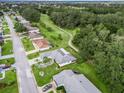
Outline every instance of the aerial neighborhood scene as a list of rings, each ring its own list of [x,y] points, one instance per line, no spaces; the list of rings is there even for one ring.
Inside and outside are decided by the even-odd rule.
[[[124,93],[124,0],[60,0],[0,0],[0,93]]]

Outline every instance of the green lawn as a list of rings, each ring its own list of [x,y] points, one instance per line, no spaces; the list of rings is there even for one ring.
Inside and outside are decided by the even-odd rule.
[[[7,40],[7,42],[6,40],[2,46],[2,55],[8,55],[13,53],[13,49],[12,42],[11,40]]]
[[[0,81],[0,93],[18,93],[18,89],[17,85],[16,74],[12,69],[11,71],[7,71],[6,74],[6,75],[5,79],[1,80]]]
[[[10,31],[7,23],[4,19],[3,24],[3,34],[5,35],[10,34]]]
[[[6,59],[0,60],[0,64],[4,64],[9,65],[16,63],[15,62],[14,58],[8,58],[10,59]]]
[[[28,59],[31,59],[39,57],[40,53],[39,55],[39,52],[35,52],[37,53],[33,53],[28,55]]]
[[[26,51],[30,51],[35,49],[33,45],[31,40],[27,37],[23,37],[25,38],[22,38],[22,42]]]
[[[101,80],[98,78],[96,73],[95,72],[94,68],[90,65],[86,63],[78,64],[79,63],[75,63],[73,64],[72,64],[65,66],[61,68],[60,67],[59,69],[57,64],[54,64],[46,68],[42,68],[40,69],[35,66],[32,67],[33,69],[34,74],[38,85],[41,86],[48,83],[52,80],[52,76],[62,71],[62,70],[69,69],[75,70],[78,71],[83,74],[87,77],[88,77],[88,79],[92,81],[94,85],[95,84],[103,93],[109,93],[105,84],[103,84]],[[45,73],[43,77],[42,78],[39,74],[39,72],[43,71]]]
[[[2,73],[0,73],[0,79],[2,77]]]
[[[46,38],[51,42],[49,43],[53,43],[51,44],[55,47],[53,48],[60,47],[67,47],[68,45],[69,35],[64,33],[64,32],[59,29],[50,19],[49,16],[42,14],[41,17],[41,21],[44,25],[45,23],[45,26],[41,24],[39,24],[39,28],[41,29],[41,32],[45,37]]]

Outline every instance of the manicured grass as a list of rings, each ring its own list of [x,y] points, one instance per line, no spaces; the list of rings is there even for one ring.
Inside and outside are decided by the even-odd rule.
[[[6,40],[2,46],[2,55],[8,55],[13,53],[13,49],[12,42],[11,40],[7,40],[7,42]]]
[[[17,85],[16,74],[12,69],[11,71],[7,71],[6,74],[6,75],[5,79],[1,80],[0,81],[0,93],[18,93],[18,89]]]
[[[14,58],[8,58],[10,59],[6,59],[0,60],[0,64],[4,64],[9,65],[14,64],[15,61]]]
[[[51,42],[53,46],[56,47],[67,47],[68,45],[69,35],[68,34],[64,34],[66,33],[62,31],[50,20],[49,16],[42,14],[41,17],[41,22],[46,25],[44,26],[41,24],[39,24],[39,28],[41,29],[41,32],[45,37],[46,38],[50,41],[50,44]]]
[[[40,53],[39,55],[39,52],[35,52],[37,53],[33,53],[28,55],[28,59],[31,59],[39,57]]]
[[[55,93],[53,91],[49,91],[51,92],[47,92],[50,93]]]
[[[2,77],[2,73],[0,73],[0,79]]]
[[[54,64],[48,67],[44,68],[40,68],[40,69],[35,66],[33,66],[33,71],[38,85],[41,86],[50,82],[51,81],[53,76],[58,73],[62,71],[63,70],[67,69],[71,69],[77,71],[78,71],[86,76],[89,80],[93,82],[93,84],[94,84],[104,93],[109,93],[105,84],[103,84],[101,80],[99,79],[101,78],[98,78],[96,73],[94,69],[90,64],[85,63],[77,64],[79,63],[75,63],[73,64],[72,64],[65,66],[61,68],[59,68],[57,64]],[[39,72],[43,71],[45,73],[43,77],[42,78],[39,74]]]
[[[10,34],[10,31],[7,23],[4,19],[3,24],[3,34],[5,35]]]
[[[28,37],[24,37],[23,39],[22,37],[22,42],[26,51],[30,51],[34,49],[35,49],[31,41]]]

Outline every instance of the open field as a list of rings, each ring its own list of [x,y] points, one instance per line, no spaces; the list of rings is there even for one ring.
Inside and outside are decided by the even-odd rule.
[[[41,30],[41,32],[45,38],[47,38],[54,47],[54,48],[59,47],[67,47],[69,38],[68,34],[66,34],[59,29],[49,18],[47,15],[42,14],[41,17],[41,21],[43,24],[39,24],[39,26]],[[46,25],[44,27],[43,23],[44,24]]]
[[[0,81],[0,93],[18,93],[18,89],[16,77],[16,73],[12,70],[11,71],[7,71],[6,74],[6,75],[5,79],[1,80]]]

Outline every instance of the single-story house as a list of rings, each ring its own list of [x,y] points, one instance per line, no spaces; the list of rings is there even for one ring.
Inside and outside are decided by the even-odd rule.
[[[32,27],[31,25],[27,25],[25,26],[29,33],[30,32],[37,32],[38,34],[39,30],[37,27]]]
[[[75,73],[71,70],[65,70],[61,72],[60,73],[54,76],[53,75],[53,79],[55,82],[57,87],[59,87],[63,86],[65,89],[67,93],[102,93],[99,89],[94,86],[83,74],[77,74]]]
[[[50,46],[48,41],[45,39],[36,39],[32,40],[34,47],[40,50],[41,51],[49,49],[51,46]]]
[[[43,39],[43,38],[40,33],[41,32],[28,32],[30,39],[33,40],[39,39]]]
[[[30,25],[30,22],[26,20],[21,16],[16,16],[17,20],[19,20],[22,25],[23,23],[24,28],[25,27]]]
[[[64,49],[62,48],[58,49],[53,51],[47,52],[41,55],[41,59],[42,61],[44,57],[48,57],[54,59],[57,64],[61,67],[68,64],[75,62],[76,58],[73,56],[68,52]]]

